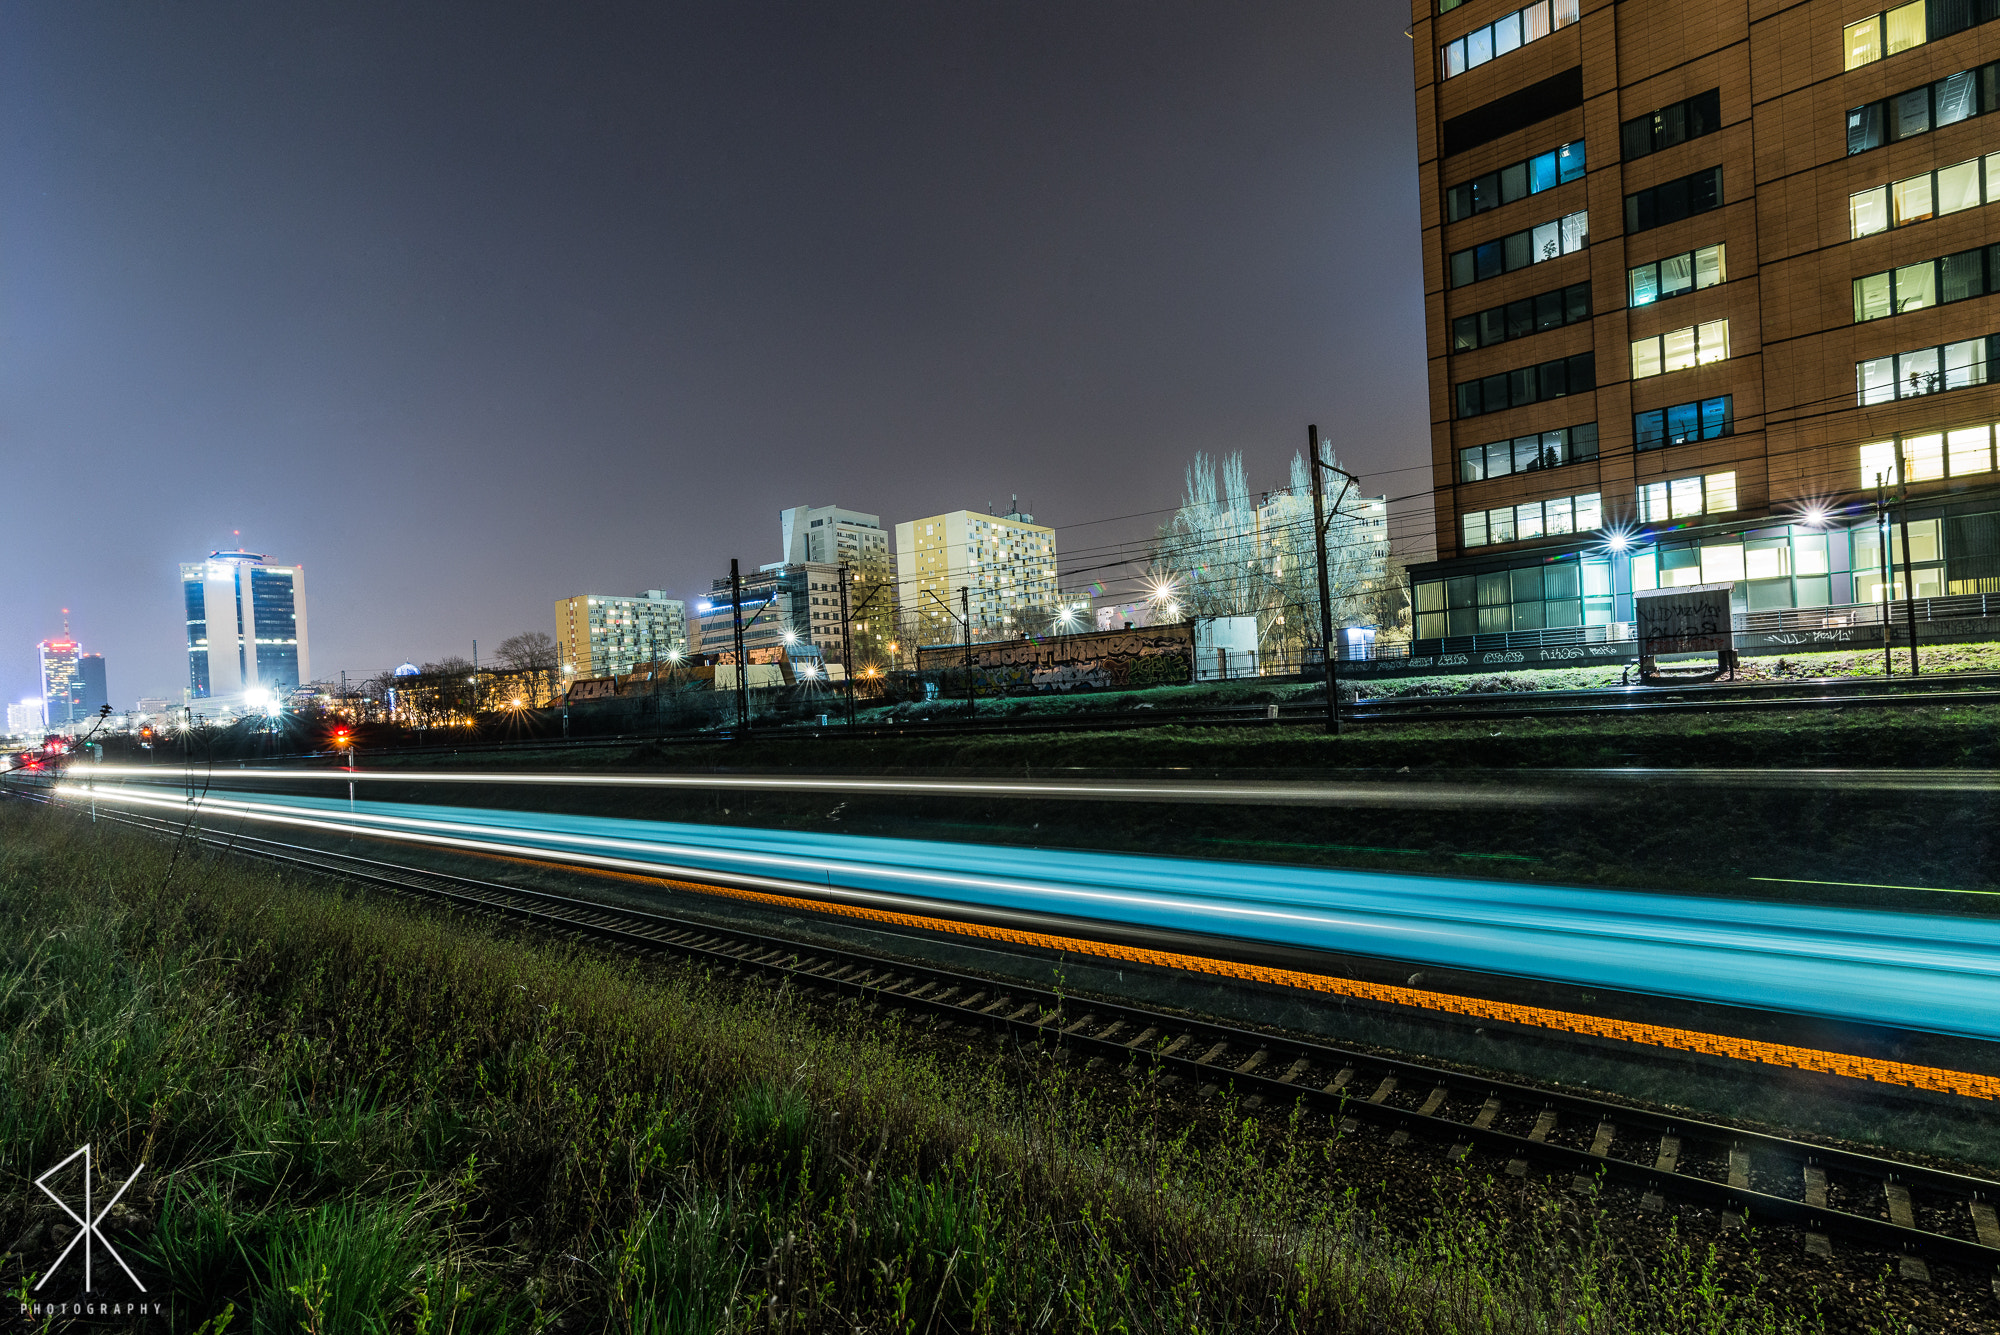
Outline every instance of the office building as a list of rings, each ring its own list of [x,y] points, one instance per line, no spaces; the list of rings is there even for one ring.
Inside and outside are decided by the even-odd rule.
[[[85,716],[84,684],[79,665],[80,647],[66,632],[61,637],[44,641],[38,644],[43,712],[46,727],[55,730],[66,728]]]
[[[848,607],[852,649],[858,664],[873,664],[882,661],[895,637],[896,611],[895,567],[888,536],[878,516],[828,506],[788,508],[780,513],[785,563],[797,564],[815,563],[849,568]],[[841,659],[837,636],[828,660]],[[836,588],[835,609],[839,605]]]
[[[1437,562],[1412,568],[1419,651],[1482,647],[1466,636],[1589,637],[1630,622],[1634,589],[1731,581],[1738,612],[1833,608],[1895,596],[2000,592],[2000,498],[1993,445],[2000,400],[1990,380],[2000,341],[2000,155],[1990,154],[2000,101],[2000,28],[1992,5],[1926,0],[1866,15],[1853,4],[1614,5],[1600,0],[1419,0],[1413,12]],[[1909,566],[1886,577],[1876,521],[1877,486],[1909,485]]]
[[[745,656],[751,664],[790,661],[798,667],[840,662],[839,567],[823,562],[779,562],[740,576]],[[735,615],[731,581],[727,577],[713,580],[711,596],[698,604],[702,654],[725,656],[733,662]]]
[[[663,590],[649,590],[639,596],[579,595],[556,602],[558,658],[565,672],[575,679],[620,675],[632,671],[637,664],[673,661],[688,654],[690,647],[686,602],[668,597]]]
[[[310,679],[306,603],[302,566],[271,564],[264,555],[238,550],[213,552],[206,561],[180,566],[186,616],[190,699],[237,701],[251,692],[266,692],[270,698],[281,699]]]
[[[926,644],[956,642],[964,633],[960,618],[968,609],[973,639],[1011,638],[1044,629],[1058,609],[1057,556],[1054,531],[1016,510],[1002,517],[962,510],[896,525],[897,580],[905,624]]]
[[[108,705],[104,658],[101,654],[79,654],[77,663],[80,703],[80,717],[95,717]]]

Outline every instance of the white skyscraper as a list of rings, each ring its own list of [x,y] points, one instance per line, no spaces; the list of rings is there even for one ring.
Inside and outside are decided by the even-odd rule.
[[[281,696],[310,680],[306,609],[302,566],[269,564],[262,555],[240,551],[213,552],[207,561],[181,565],[186,613],[190,698],[199,699],[235,697],[256,688]]]

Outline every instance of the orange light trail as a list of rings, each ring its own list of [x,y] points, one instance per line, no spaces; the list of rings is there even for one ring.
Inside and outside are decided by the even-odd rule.
[[[1962,1096],[2000,1100],[2000,1077],[1518,1004],[1054,934],[626,872],[592,869],[591,874],[793,910],[800,910],[1160,967],[1628,1042]],[[503,860],[575,872],[575,866],[538,859],[486,854]]]

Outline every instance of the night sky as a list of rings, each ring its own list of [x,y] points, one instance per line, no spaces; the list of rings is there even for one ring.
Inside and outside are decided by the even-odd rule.
[[[49,2],[0,10],[0,487],[14,539],[0,594],[0,696],[36,691],[34,642],[59,630],[64,606],[86,650],[107,654],[112,703],[179,693],[187,680],[177,564],[236,543],[306,567],[313,671],[322,678],[489,648],[520,629],[553,630],[553,600],[577,592],[702,594],[734,555],[750,566],[778,559],[778,509],[831,502],[897,520],[1020,498],[1068,552],[1143,537],[1176,501],[1193,452],[1244,450],[1253,487],[1277,486],[1315,419],[1374,494],[1428,485],[1411,54],[1402,7],[1352,4],[1005,3],[648,5],[76,4]]]

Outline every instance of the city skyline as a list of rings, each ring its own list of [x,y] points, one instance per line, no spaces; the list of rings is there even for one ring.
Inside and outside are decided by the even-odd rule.
[[[1052,6],[956,17],[914,7],[839,18],[811,8],[584,17],[502,6],[483,10],[474,41],[454,16],[359,6],[333,14],[135,14],[89,7],[10,13],[0,193],[16,255],[33,255],[0,319],[10,343],[0,387],[27,494],[71,497],[100,538],[62,556],[30,551],[0,593],[1,698],[34,692],[33,647],[71,606],[78,634],[108,655],[116,700],[180,693],[185,652],[169,580],[187,554],[248,545],[312,571],[316,676],[439,658],[546,625],[553,601],[583,589],[667,591],[692,603],[729,559],[767,563],[775,512],[814,497],[899,520],[1020,501],[1057,529],[1097,520],[1064,547],[1140,539],[1178,502],[1184,464],[1198,450],[1245,450],[1261,485],[1277,485],[1307,421],[1320,421],[1373,491],[1406,494],[1423,480],[1425,422],[1410,44],[1395,13],[1353,18],[1298,4],[1227,16],[1190,6],[1082,12]]]

